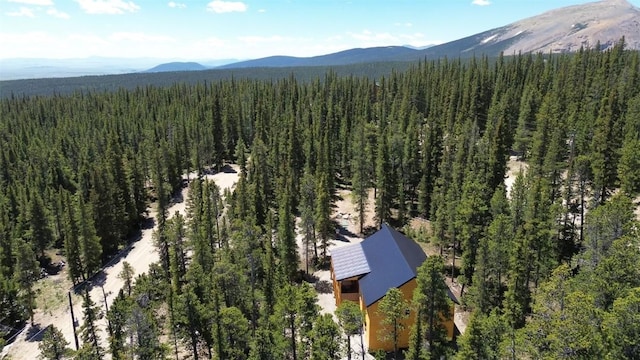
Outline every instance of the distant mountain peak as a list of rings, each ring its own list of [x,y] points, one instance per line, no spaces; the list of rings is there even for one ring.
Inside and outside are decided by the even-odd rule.
[[[640,49],[640,10],[625,0],[606,0],[556,9],[532,18],[522,20],[507,26],[510,30],[505,33],[505,38],[517,31],[526,31],[529,35],[521,38],[506,49],[507,54],[518,51],[554,53],[575,51],[582,47],[589,48],[595,47],[597,43],[606,46],[616,44],[624,35],[628,48]]]
[[[408,45],[346,50],[336,53],[306,58],[275,56],[225,65],[221,68],[327,66],[363,63],[397,61],[414,61],[427,58],[456,57],[467,57],[478,55],[496,56],[500,54],[511,55],[521,53],[561,53],[577,51],[581,48],[594,48],[598,45],[601,50],[612,47],[624,36],[626,49],[640,50],[640,10],[625,0],[602,0],[589,3],[559,8],[497,28],[486,31],[444,44],[419,48]]]
[[[452,56],[472,56],[476,54],[495,56],[501,53],[508,55],[520,53],[561,53],[577,51],[581,48],[594,48],[599,44],[601,50],[612,47],[624,36],[626,49],[640,49],[640,10],[625,0],[603,0],[595,2],[559,8],[497,28],[427,49],[425,54],[429,57]]]
[[[196,62],[170,62],[168,63],[163,63],[143,72],[166,72],[187,71],[196,71],[205,70],[209,68]]]

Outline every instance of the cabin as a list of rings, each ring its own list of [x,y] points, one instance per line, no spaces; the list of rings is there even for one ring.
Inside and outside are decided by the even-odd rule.
[[[393,340],[382,341],[377,334],[383,326],[381,315],[378,311],[379,302],[391,288],[398,288],[402,293],[406,302],[411,303],[413,296],[413,292],[417,285],[416,279],[417,269],[425,260],[427,256],[417,243],[384,223],[380,230],[359,243],[332,249],[331,254],[331,276],[336,304],[338,306],[344,301],[353,301],[358,303],[364,314],[364,338],[370,351],[393,351]],[[415,312],[410,307],[406,310],[409,316],[404,322],[404,329],[400,334],[398,344],[399,348],[407,348],[409,344],[409,335],[416,318]],[[454,330],[453,316],[454,312],[454,305],[452,305],[450,319],[444,323],[449,338],[453,338]],[[449,290],[449,295],[455,305],[457,301]]]

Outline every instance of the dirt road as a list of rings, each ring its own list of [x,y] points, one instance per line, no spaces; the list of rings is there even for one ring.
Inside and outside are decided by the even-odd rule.
[[[124,284],[117,276],[122,270],[122,265],[125,260],[133,267],[136,275],[146,272],[150,264],[158,260],[158,254],[153,244],[152,236],[155,226],[153,228],[143,229],[139,240],[133,243],[103,268],[103,273],[94,279],[94,285],[90,293],[91,297],[95,304],[104,310],[105,296],[108,307]],[[38,309],[34,317],[34,326],[28,325],[10,346],[5,347],[0,355],[0,358],[34,360],[39,356],[38,344],[43,332],[49,325],[53,324],[60,329],[69,343],[71,348],[75,348],[71,315],[67,301],[65,306],[45,311]],[[214,180],[221,190],[221,194],[226,188],[233,188],[238,179],[238,167],[234,165],[226,167],[222,172],[206,176],[206,178]],[[184,188],[180,198],[169,207],[169,217],[177,211],[184,215],[188,193],[188,189]],[[73,295],[73,309],[76,319],[82,319],[82,301],[80,295]],[[100,334],[103,344],[107,343],[106,321],[104,317],[100,322],[101,333]],[[149,213],[149,218],[155,225],[156,210],[151,206]],[[43,279],[42,281],[56,281],[52,278]],[[190,178],[194,178],[194,174],[190,174]],[[80,326],[81,321],[76,320]],[[75,329],[79,331],[79,327]]]

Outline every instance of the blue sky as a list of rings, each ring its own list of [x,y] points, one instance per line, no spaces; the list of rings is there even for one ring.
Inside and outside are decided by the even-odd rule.
[[[263,0],[233,1],[102,0],[0,0],[0,58],[83,58],[92,56],[137,58],[146,57],[178,60],[245,59],[274,55],[313,56],[358,47],[398,45],[422,46],[446,42],[497,27],[559,7],[589,2],[582,0]],[[640,6],[640,0],[629,0],[636,6]]]

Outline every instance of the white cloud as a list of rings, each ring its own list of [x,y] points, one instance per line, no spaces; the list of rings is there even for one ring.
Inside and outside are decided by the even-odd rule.
[[[30,8],[24,7],[20,7],[19,11],[7,12],[5,13],[6,15],[14,17],[31,17],[31,18],[35,17],[34,13],[33,12]]]
[[[28,5],[37,6],[36,8],[20,7],[20,11],[8,12],[7,11],[6,15],[11,16],[18,16],[35,17],[34,9],[38,13],[42,11],[51,16],[63,19],[69,19],[70,17],[67,13],[60,11],[55,8],[52,0],[6,0],[9,2],[24,4]]]
[[[265,13],[268,11],[265,9],[259,9],[258,12],[261,13]]]
[[[170,1],[167,5],[172,8],[186,8],[187,5],[183,3],[177,3],[173,1]]]
[[[50,0],[8,0],[8,2],[18,3],[23,4],[29,5],[46,6],[52,6],[53,4],[54,3]]]
[[[482,6],[486,6],[491,5],[491,2],[488,0],[473,0],[472,3],[474,5]]]
[[[60,11],[54,8],[48,8],[46,12],[47,14],[52,16],[55,17],[63,19],[69,19],[70,17],[67,13]]]
[[[141,8],[132,1],[114,0],[75,0],[85,12],[89,14],[122,14],[126,12],[135,12]]]
[[[213,12],[217,13],[240,12],[244,12],[247,10],[248,6],[242,2],[241,2],[215,0],[207,3],[207,10]]]

